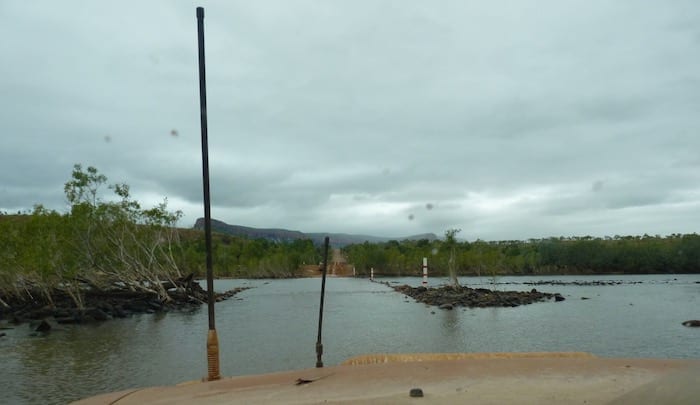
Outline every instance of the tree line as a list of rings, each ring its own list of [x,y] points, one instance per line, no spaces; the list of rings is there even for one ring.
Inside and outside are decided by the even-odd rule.
[[[600,238],[588,236],[584,237],[533,239],[525,241],[454,241],[454,230],[447,230],[445,240],[391,241],[384,243],[366,243],[347,246],[344,250],[349,262],[353,263],[358,273],[365,275],[373,268],[376,274],[391,276],[416,276],[421,274],[423,257],[428,258],[431,275],[446,276],[455,272],[461,276],[536,275],[565,274],[611,274],[700,273],[700,234],[675,234],[667,236],[619,236]]]
[[[289,278],[300,276],[302,266],[317,264],[321,261],[322,254],[320,246],[315,246],[311,239],[300,239],[289,242],[274,242],[264,239],[251,239],[218,233],[213,233],[212,238],[212,255],[215,277],[247,278]],[[177,258],[181,266],[201,277],[205,275],[205,248],[203,230],[179,230],[182,236]]]

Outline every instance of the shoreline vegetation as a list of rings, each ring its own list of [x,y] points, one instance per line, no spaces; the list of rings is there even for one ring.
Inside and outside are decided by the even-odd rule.
[[[60,291],[54,293],[50,304],[44,300],[9,300],[6,306],[0,307],[0,319],[16,325],[29,322],[34,332],[48,332],[58,324],[87,324],[120,318],[124,318],[137,314],[150,314],[174,311],[182,311],[186,312],[195,311],[208,302],[208,294],[199,284],[190,280],[177,280],[175,284],[163,286],[169,290],[170,299],[166,301],[161,300],[155,294],[138,291],[130,291],[122,289],[102,290],[85,290],[83,298],[84,304],[83,308],[77,308],[71,297]],[[214,299],[218,302],[229,299],[251,287],[238,287],[222,293],[216,293]]]
[[[36,205],[31,212],[12,214],[0,211],[0,320],[38,319],[42,316],[50,316],[67,323],[106,319],[132,313],[179,309],[188,310],[207,301],[199,284],[192,281],[205,275],[205,254],[203,230],[177,228],[181,212],[168,210],[167,199],[153,208],[144,208],[132,198],[127,184],[106,185],[107,178],[93,167],[84,168],[77,163],[64,189],[68,209],[62,213]],[[421,276],[422,258],[428,258],[430,277],[465,276],[489,277],[495,284],[500,276],[647,274],[700,273],[700,235],[588,237],[532,239],[526,241],[470,242],[454,239],[458,230],[448,230],[444,240],[410,240],[355,244],[342,247],[329,265],[340,274],[368,278],[372,270],[376,277]],[[290,278],[320,275],[321,247],[306,239],[279,241],[251,239],[218,233],[213,238],[214,275],[221,278],[249,279],[262,278]],[[108,197],[103,194],[104,189],[112,191]],[[226,293],[230,297],[241,289]]]

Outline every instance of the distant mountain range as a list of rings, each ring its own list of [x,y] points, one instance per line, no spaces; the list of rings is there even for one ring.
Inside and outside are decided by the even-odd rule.
[[[282,229],[268,229],[254,228],[237,225],[230,225],[218,220],[212,219],[212,231],[239,237],[246,237],[252,239],[265,239],[277,242],[288,242],[300,239],[310,239],[315,244],[321,245],[327,235],[330,239],[330,244],[334,247],[341,247],[352,244],[357,244],[366,242],[375,243],[386,242],[390,240],[423,240],[421,239],[433,240],[438,239],[435,234],[430,233],[401,237],[390,238],[365,235],[358,235],[338,233],[305,233],[298,231]],[[204,230],[204,218],[198,218],[194,226],[194,229]]]

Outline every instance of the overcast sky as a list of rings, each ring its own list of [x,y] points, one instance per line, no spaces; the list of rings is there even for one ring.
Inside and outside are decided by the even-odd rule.
[[[0,10],[0,211],[30,210],[37,203],[65,212],[64,186],[75,163],[97,167],[113,183],[129,183],[135,198],[148,207],[168,198],[169,208],[185,213],[179,226],[190,227],[203,212],[195,6],[205,6],[207,77],[212,216],[227,223],[262,228],[276,227],[311,232],[340,232],[396,237],[461,227],[460,238],[494,240],[564,236],[693,233],[700,228],[700,1],[551,0],[515,1],[249,1],[1,1]]]

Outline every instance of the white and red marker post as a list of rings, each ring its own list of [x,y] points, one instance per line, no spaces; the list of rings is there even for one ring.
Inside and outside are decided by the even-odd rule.
[[[428,274],[427,259],[425,256],[423,259],[423,263],[422,267],[423,275],[422,285],[425,287],[427,287],[428,281]]]

